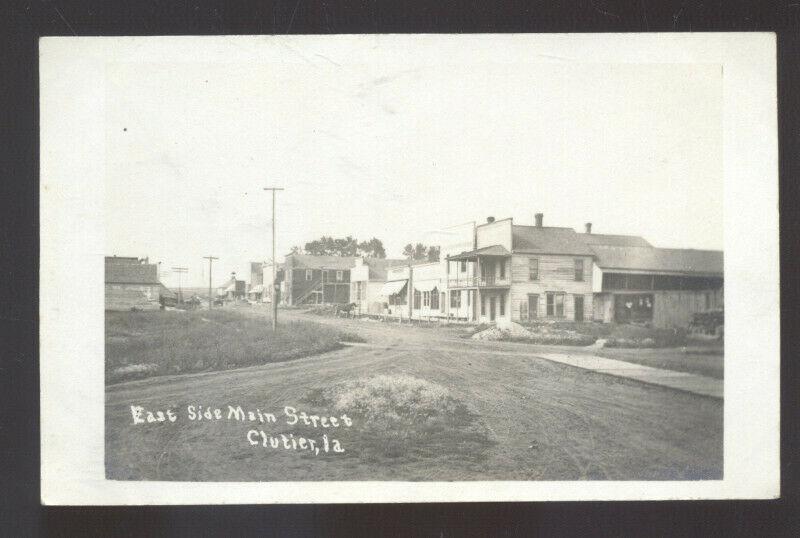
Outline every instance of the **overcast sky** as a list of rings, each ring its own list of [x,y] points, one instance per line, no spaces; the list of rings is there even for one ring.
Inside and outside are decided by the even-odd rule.
[[[433,54],[401,59],[375,52],[375,62],[331,61],[320,55],[308,61],[251,63],[109,64],[107,72],[106,134],[107,138],[106,237],[107,255],[140,256],[163,262],[161,267],[188,266],[190,286],[208,285],[206,254],[218,256],[214,272],[217,286],[234,271],[249,281],[248,261],[268,260],[271,254],[271,200],[263,186],[284,186],[278,197],[278,260],[294,245],[302,245],[322,235],[381,238],[390,257],[399,257],[406,242],[439,243],[438,229],[469,221],[513,217],[516,224],[533,224],[534,213],[543,212],[545,225],[574,227],[578,232],[591,220],[597,233],[641,234],[656,246],[722,249],[722,71],[716,65],[581,65],[554,63],[437,62]],[[174,274],[163,278],[168,287],[178,283]]]

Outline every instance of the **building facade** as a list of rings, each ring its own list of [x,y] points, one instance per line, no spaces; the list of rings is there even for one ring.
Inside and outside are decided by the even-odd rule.
[[[266,296],[264,289],[264,262],[250,262],[250,284],[247,293],[248,298],[253,301],[260,302],[264,301]]]
[[[161,307],[162,296],[166,297],[174,295],[161,284],[158,277],[158,264],[150,264],[147,258],[141,259],[134,257],[113,257],[105,257],[105,310],[114,311],[147,310],[157,310]]]
[[[292,253],[286,256],[283,273],[279,279],[281,290],[281,302],[286,305],[321,304],[345,304],[350,302],[350,274],[358,258],[354,257],[326,256],[317,256]]]
[[[414,261],[410,265],[407,260],[403,265],[399,264],[387,269],[387,280],[379,292],[380,297],[385,299],[383,306],[383,313],[389,316],[406,319],[427,319],[445,317],[447,314],[445,302],[446,296],[446,282],[443,262]]]
[[[227,282],[218,288],[217,294],[218,298],[229,301],[243,299],[247,296],[246,281],[235,278],[237,273],[233,272]]]
[[[542,214],[537,214],[535,226],[515,225],[512,218],[497,221],[490,217],[485,223],[475,227],[475,250],[447,256],[448,291],[461,295],[450,303],[462,303],[466,299],[469,307],[465,317],[461,310],[456,317],[470,321],[485,322],[528,321],[542,318],[584,321],[590,318],[592,310],[592,265],[594,254],[571,228],[544,227]]]
[[[355,264],[350,273],[350,302],[355,303],[355,314],[383,314],[388,299],[380,294],[388,278],[388,270],[392,268],[407,264],[407,260],[399,259],[355,258]]]
[[[663,328],[686,327],[691,321],[694,313],[724,309],[724,270],[723,253],[719,251],[686,249],[667,249],[654,247],[640,237],[593,234],[588,224],[583,238],[596,253],[593,275],[595,298],[593,318],[597,321],[627,323],[646,323]]]
[[[580,234],[570,227],[544,227],[542,214],[535,214],[535,225],[516,225],[511,218],[500,220],[489,218],[484,224],[474,225],[471,240],[459,239],[443,250],[443,261],[391,267],[378,294],[384,313],[395,317],[438,318],[487,323],[528,322],[537,320],[592,321],[648,324],[658,327],[686,327],[694,313],[723,308],[723,257],[720,251],[655,248],[642,237],[591,233],[591,224]]]

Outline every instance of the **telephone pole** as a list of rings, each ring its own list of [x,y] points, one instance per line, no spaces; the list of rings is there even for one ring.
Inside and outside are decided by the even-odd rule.
[[[213,305],[212,288],[212,265],[213,261],[220,258],[212,256],[207,256],[203,258],[209,260],[209,310],[211,310]]]
[[[272,195],[272,280],[271,284],[272,288],[271,298],[272,322],[272,330],[276,332],[277,326],[277,298],[276,267],[276,214],[275,203],[276,191],[281,191],[285,188],[275,187],[264,187],[263,190],[267,191],[271,191]]]
[[[183,303],[182,289],[181,284],[181,275],[188,273],[188,268],[184,267],[173,267],[170,268],[178,274],[179,302]]]

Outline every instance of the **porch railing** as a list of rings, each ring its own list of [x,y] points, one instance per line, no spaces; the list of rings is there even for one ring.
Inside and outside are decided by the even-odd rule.
[[[448,288],[454,288],[479,287],[495,287],[510,286],[510,277],[481,276],[483,277],[470,277],[450,278],[448,281]]]

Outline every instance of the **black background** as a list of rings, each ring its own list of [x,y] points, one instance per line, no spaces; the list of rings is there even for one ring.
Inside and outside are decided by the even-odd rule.
[[[190,1],[176,0],[18,1],[0,0],[0,281],[0,398],[0,482],[2,486],[0,536],[149,536],[158,535],[203,536],[253,535],[312,536],[341,535],[451,536],[610,535],[681,536],[685,535],[800,536],[797,481],[798,340],[797,287],[800,264],[797,257],[799,209],[800,101],[800,0],[768,2],[665,0],[648,1],[564,0],[517,2],[418,0],[370,1]],[[782,499],[771,501],[741,501],[378,505],[85,508],[48,508],[39,506],[38,261],[38,36],[266,34],[578,32],[774,31],[778,37],[782,317]]]

